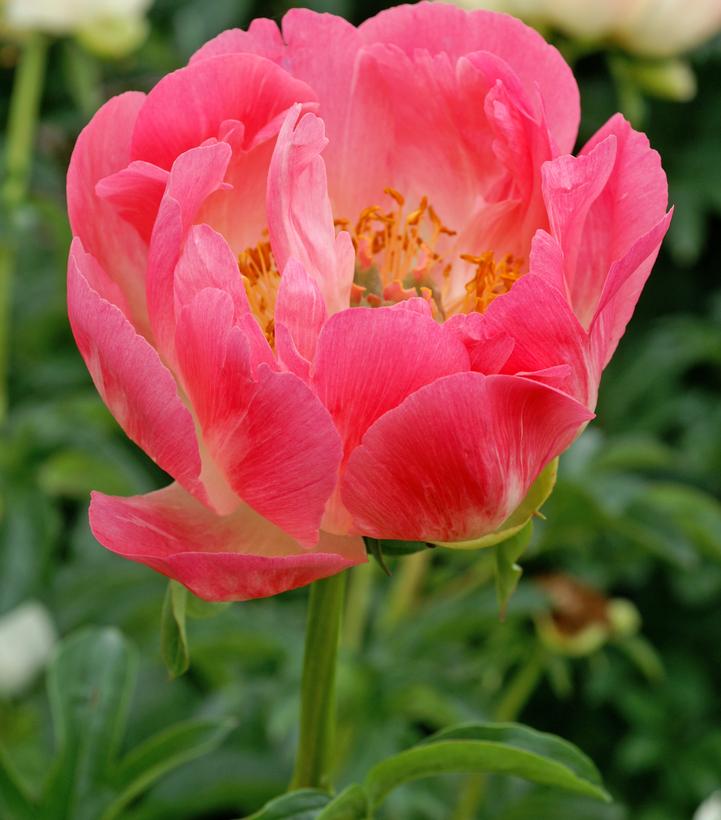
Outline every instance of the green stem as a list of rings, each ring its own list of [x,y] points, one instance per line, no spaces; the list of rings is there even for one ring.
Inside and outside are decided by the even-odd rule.
[[[47,51],[47,40],[40,35],[32,35],[23,47],[13,83],[6,134],[5,175],[1,192],[4,215],[0,245],[0,425],[4,422],[7,413],[8,399],[8,368],[13,269],[15,265],[15,233],[17,211],[24,201],[28,187],[31,168],[35,134],[44,79]]]
[[[346,579],[345,572],[332,577],[314,582],[310,588],[301,690],[300,732],[294,772],[291,783],[291,789],[306,788],[330,788],[330,772],[333,750],[336,711],[335,698],[335,674],[340,625]]]
[[[15,207],[21,203],[26,196],[31,166],[37,120],[44,79],[47,53],[47,41],[42,35],[34,34],[24,44],[14,80],[9,110],[6,139],[6,177],[3,187],[3,198],[7,206]]]
[[[351,570],[344,620],[342,643],[345,648],[353,652],[358,652],[362,645],[365,632],[367,627],[368,617],[372,596],[376,567],[373,562],[369,561],[354,568]]]

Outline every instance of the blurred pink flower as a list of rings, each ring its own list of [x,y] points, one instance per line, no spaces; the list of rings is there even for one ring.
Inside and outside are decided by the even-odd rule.
[[[491,533],[514,512],[543,468],[566,448],[593,414],[600,376],[626,327],[668,225],[666,181],[656,152],[620,117],[615,117],[573,158],[579,115],[578,91],[569,67],[535,31],[507,16],[424,3],[385,11],[356,29],[340,17],[290,10],[280,29],[270,20],[255,20],[248,31],[228,30],[202,48],[186,67],[167,76],[147,95],[128,92],[101,108],[78,140],[69,171],[67,198],[75,237],[68,267],[69,312],[77,343],[99,391],[126,433],[175,479],[173,486],[149,495],[125,499],[94,494],[89,515],[95,536],[109,549],[156,568],[209,599],[239,599],[274,594],[365,560],[361,536],[463,543]]]

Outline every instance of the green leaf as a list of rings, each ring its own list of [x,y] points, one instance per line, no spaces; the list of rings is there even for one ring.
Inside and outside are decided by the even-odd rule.
[[[246,818],[246,820],[316,820],[319,811],[325,808],[331,802],[331,796],[325,791],[314,789],[300,789],[281,796],[272,800],[256,813]]]
[[[160,636],[162,659],[172,678],[178,677],[186,672],[189,667],[190,660],[186,629],[186,605],[188,593],[185,587],[172,579],[168,584],[162,611]]]
[[[95,820],[99,815],[98,808],[106,799],[98,786],[108,781],[117,749],[125,727],[129,700],[135,681],[137,660],[135,652],[120,632],[112,628],[83,630],[60,643],[48,673],[48,688],[56,741],[56,762],[43,797],[43,819],[72,817],[76,820]]]
[[[455,542],[435,542],[440,546],[449,548],[466,550],[483,548],[497,545],[518,533],[540,509],[549,497],[552,492],[556,482],[558,466],[558,459],[554,459],[544,469],[533,484],[522,502],[498,529],[491,533],[474,540]]]
[[[140,794],[163,775],[185,763],[211,751],[220,745],[235,725],[234,720],[198,719],[176,724],[146,740],[128,754],[117,766],[113,784],[119,795],[103,813],[102,820],[114,820],[133,798]]]
[[[366,793],[360,785],[354,783],[336,796],[317,816],[317,820],[365,820],[368,816],[368,801]]]
[[[538,732],[516,724],[466,724],[443,731],[421,744],[385,760],[375,766],[366,777],[365,786],[372,807],[378,806],[393,789],[414,779],[447,773],[501,773],[513,775],[542,785],[555,787],[602,800],[610,799],[601,784],[598,772],[588,758],[570,744],[554,736]]]
[[[522,573],[522,568],[518,565],[517,561],[527,548],[531,538],[533,529],[533,523],[530,519],[523,528],[510,538],[495,547],[496,555],[496,591],[502,620],[505,616],[508,601],[515,590]]]
[[[34,820],[38,816],[30,800],[29,796],[25,794],[19,779],[15,773],[4,751],[0,748],[0,816],[6,820]]]

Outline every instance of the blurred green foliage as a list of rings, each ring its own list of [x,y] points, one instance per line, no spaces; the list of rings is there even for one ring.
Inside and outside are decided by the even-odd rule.
[[[412,820],[491,818],[498,820],[680,820],[721,784],[721,617],[721,245],[721,107],[721,43],[716,41],[692,57],[700,92],[690,104],[648,101],[644,126],[664,160],[677,210],[668,240],[626,336],[604,379],[597,419],[562,461],[558,484],[521,562],[524,573],[501,623],[494,585],[495,554],[433,551],[387,557],[392,578],[373,566],[354,570],[338,674],[340,709],[336,773],[338,785],[361,781],[375,764],[452,723],[514,717],[572,740],[597,763],[616,802],[609,806],[510,778],[453,776],[417,781],[392,792],[379,816]],[[30,195],[13,229],[18,255],[12,311],[10,413],[0,452],[0,615],[31,596],[47,604],[62,636],[76,633],[52,666],[49,700],[41,680],[21,695],[0,701],[0,746],[23,790],[39,783],[52,790],[64,765],[82,773],[62,799],[81,799],[87,764],[63,756],[63,720],[82,721],[82,703],[64,703],[60,680],[76,662],[74,690],[93,671],[71,655],[79,640],[97,639],[86,651],[113,655],[103,662],[128,704],[124,736],[112,729],[117,760],[180,723],[197,728],[196,745],[209,753],[183,765],[182,754],[125,803],[117,815],[132,820],[230,818],[254,812],[288,785],[295,740],[306,590],[208,613],[186,601],[190,671],[172,682],[161,660],[159,635],[166,583],[160,576],[104,552],[89,533],[85,515],[89,490],[132,495],[164,484],[163,476],[124,437],[98,399],[74,346],[64,312],[64,270],[69,237],[64,208],[64,173],[75,137],[97,102],[128,88],[146,89],[215,33],[259,15],[280,16],[284,4],[217,0],[156,0],[150,38],[136,55],[101,65],[67,41],[52,45]],[[534,624],[550,603],[533,578],[561,570],[611,596],[631,599],[642,616],[641,634],[614,638],[588,657],[572,659],[539,642]],[[584,107],[584,138],[617,109],[616,92],[602,57],[590,54],[576,63]],[[80,817],[95,817],[122,794],[116,770],[106,792],[89,794]],[[0,50],[0,110],[6,115],[16,52],[10,43]],[[352,0],[326,0],[313,7],[347,15],[357,22],[378,9]],[[0,765],[0,794],[8,801],[13,795]],[[108,765],[82,746],[92,765]],[[500,557],[510,574],[516,554]],[[178,631],[179,672],[186,661]],[[102,746],[103,724],[93,724]]]

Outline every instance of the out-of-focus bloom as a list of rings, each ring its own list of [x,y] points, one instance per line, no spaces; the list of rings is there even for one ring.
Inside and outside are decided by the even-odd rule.
[[[721,791],[716,791],[707,798],[698,808],[693,816],[693,820],[721,820]]]
[[[20,693],[44,667],[56,642],[55,628],[45,607],[36,602],[27,602],[0,617],[0,695],[11,696]]]
[[[128,53],[140,45],[147,33],[145,15],[153,0],[4,0],[4,23],[16,32],[39,31],[58,36],[74,35],[91,50],[102,56],[117,57]]]
[[[94,494],[90,514],[94,534],[106,547],[176,578],[205,598],[225,599],[274,594],[365,559],[359,535],[472,546],[510,521],[542,470],[569,445],[592,415],[600,377],[628,322],[668,225],[666,180],[657,153],[617,115],[573,158],[579,115],[578,89],[568,65],[536,32],[508,16],[425,3],[387,10],[357,28],[334,16],[292,9],[279,27],[267,19],[222,34],[198,51],[188,66],[164,78],[148,95],[129,93],[107,102],[80,136],[68,172],[68,202],[74,237],[68,272],[69,312],[76,340],[98,389],[126,433],[177,481],[169,489],[128,500]]]
[[[640,615],[631,602],[624,599],[608,599],[597,590],[565,574],[557,573],[536,578],[536,582],[548,596],[551,607],[549,611],[537,618],[536,623],[538,634],[544,644],[554,651],[566,655],[578,657],[592,654],[602,647],[609,639],[627,637],[636,633],[640,626]]]
[[[721,28],[721,2],[717,0],[696,0],[689,2],[682,0],[583,0],[462,0],[461,5],[476,8],[489,8],[517,15],[531,22],[552,26],[577,39],[591,41],[614,41],[633,53],[653,57],[668,57],[688,51],[714,36]]]

